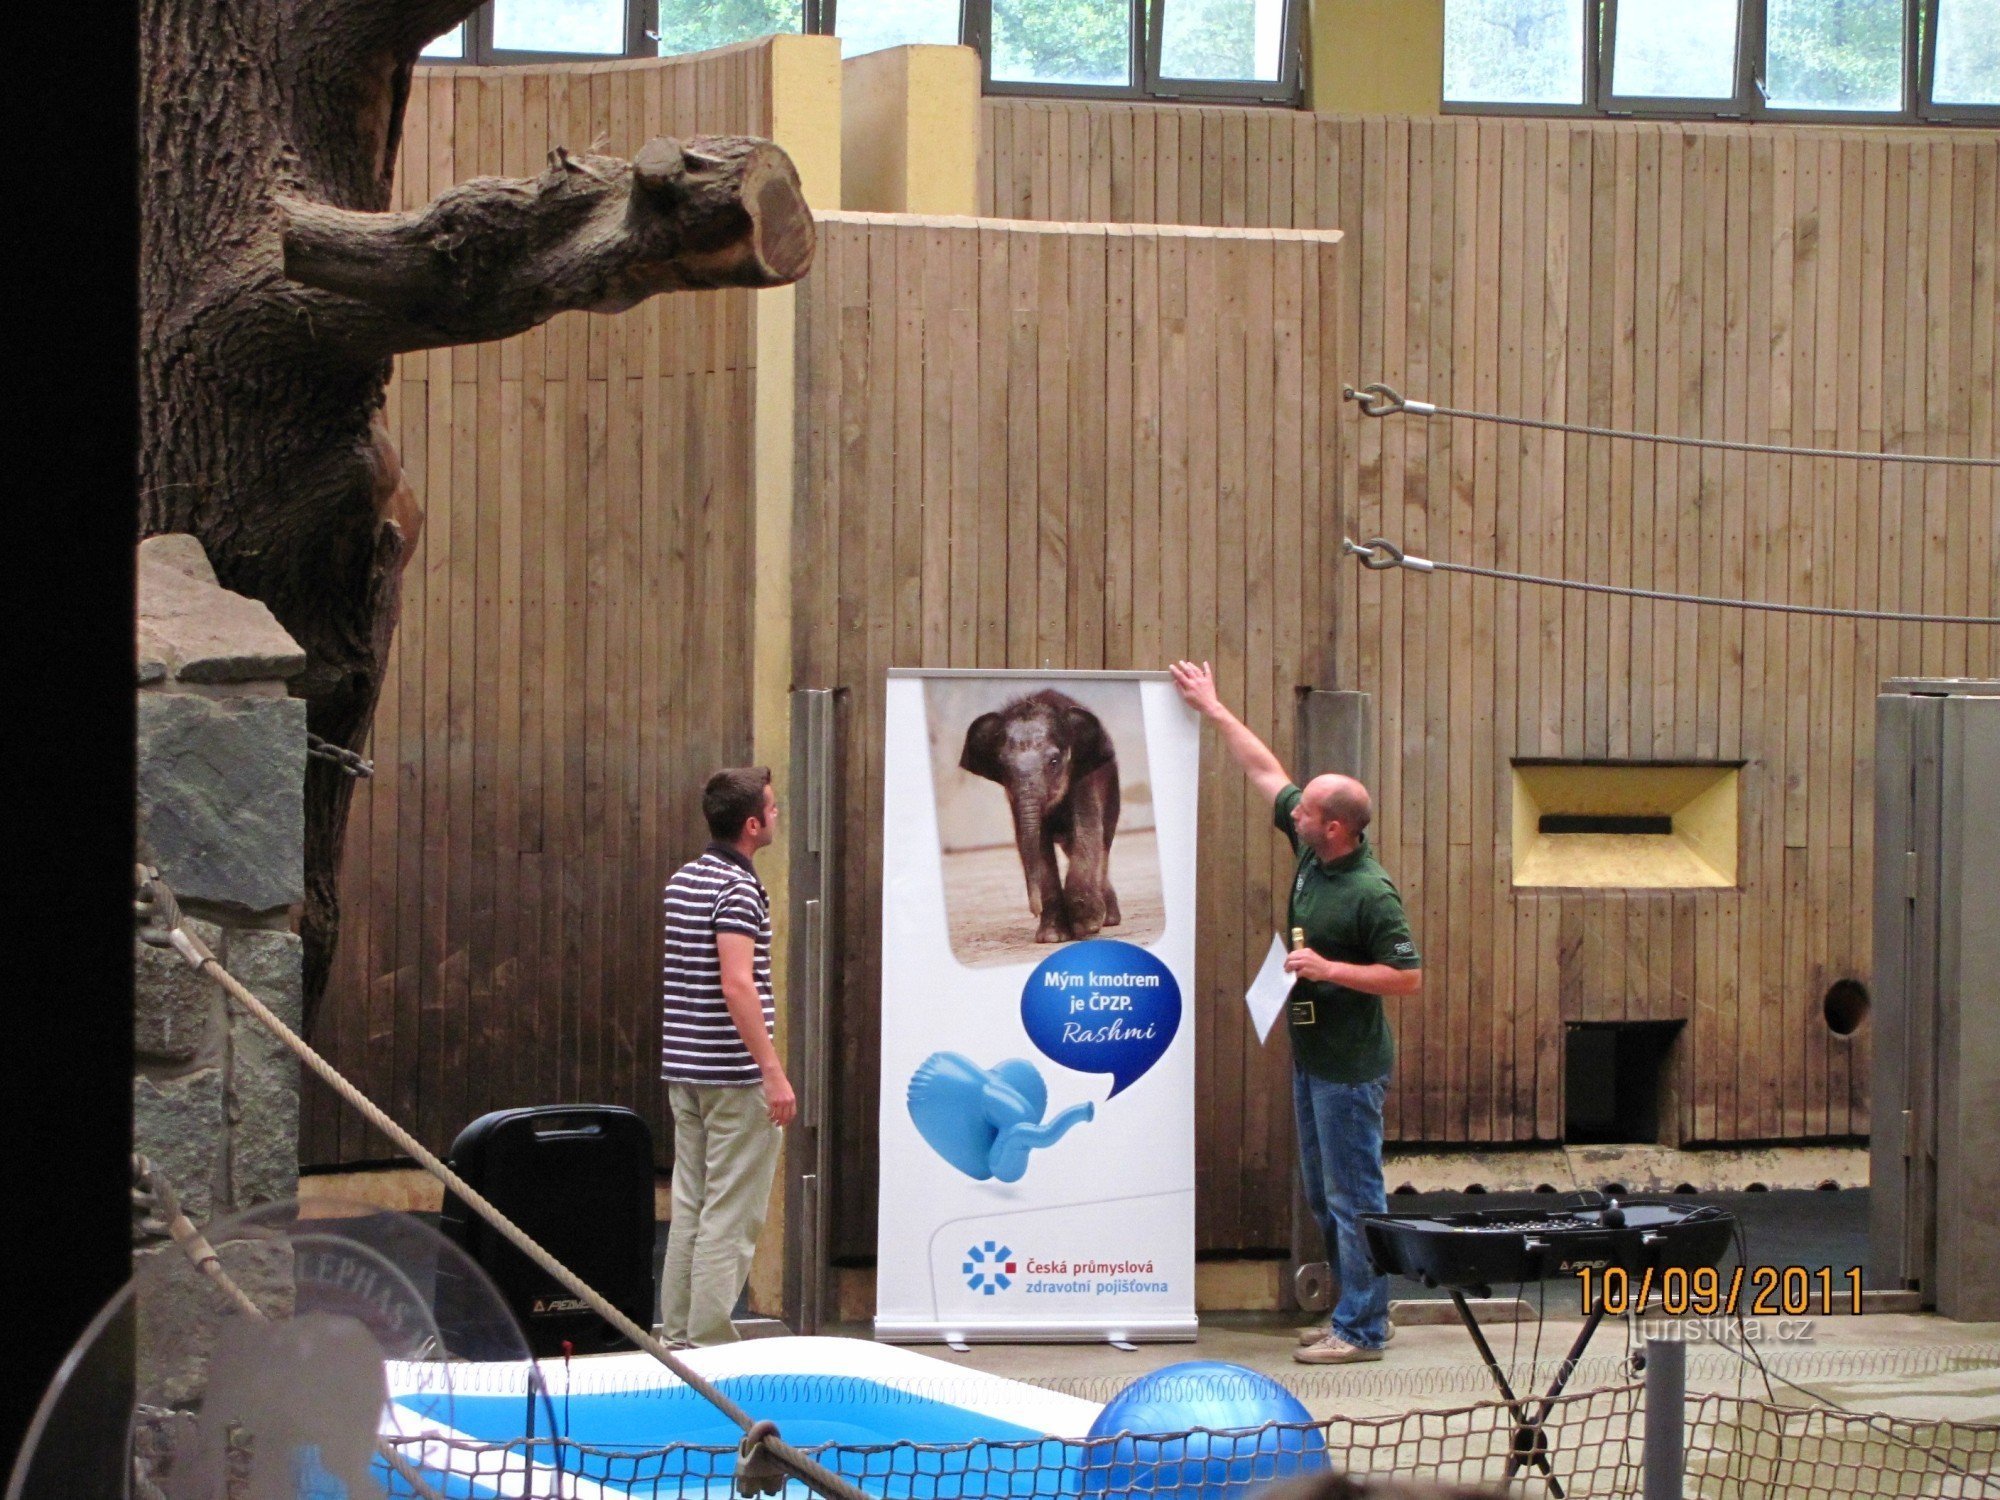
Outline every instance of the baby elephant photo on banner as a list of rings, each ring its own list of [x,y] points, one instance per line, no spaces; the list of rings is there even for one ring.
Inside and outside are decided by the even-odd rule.
[[[960,961],[972,966],[1039,961],[1051,946],[1103,936],[1144,945],[1164,928],[1144,717],[1135,681],[1060,679],[1061,685],[995,677],[931,680],[925,686],[951,947]]]
[[[1000,784],[1007,795],[1031,913],[1039,918],[1035,941],[1050,943],[1089,937],[1123,921],[1108,866],[1121,808],[1117,752],[1099,717],[1064,693],[1046,689],[1018,699],[1001,710],[980,715],[968,726],[960,759],[960,768]],[[1056,847],[1060,846],[1068,864],[1066,878],[1057,869]]]

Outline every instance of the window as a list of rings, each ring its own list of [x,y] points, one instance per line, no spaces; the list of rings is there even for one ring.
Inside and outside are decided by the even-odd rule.
[[[772,33],[838,34],[844,57],[907,44],[969,44],[981,51],[991,91],[1139,98],[1214,98],[1293,105],[1301,101],[1305,0],[489,0],[471,19],[427,45],[421,56],[439,62],[497,63],[574,58],[676,55],[719,47]],[[1548,0],[1576,12],[1580,28],[1583,0]],[[1509,0],[1484,0],[1498,13]]]
[[[841,39],[843,56],[854,56],[891,47],[920,44],[958,45],[962,28],[960,0],[850,0],[834,29]]]
[[[1302,21],[1287,0],[1154,0],[1148,16],[1148,75],[1153,93],[1194,96],[1212,93],[1233,98],[1255,98],[1278,103],[1299,102],[1297,72],[1286,65],[1297,44],[1293,40]]]
[[[1761,94],[1771,111],[1892,113],[1902,109],[1906,85],[1904,59],[1904,0],[1766,0],[1765,69]]]
[[[465,55],[467,23],[462,22],[432,41],[422,49],[419,57],[436,60],[463,60]]]
[[[1610,88],[1613,100],[1654,101],[1729,101],[1736,95],[1741,53],[1740,36],[1743,8],[1738,0],[1621,0],[1609,49],[1612,62]]]
[[[1444,97],[1447,102],[1473,100],[1512,106],[1581,106],[1585,101],[1586,9],[1583,0],[1448,0],[1444,48]]]
[[[657,25],[649,29],[657,44],[656,55],[677,55],[719,47],[762,36],[781,33],[797,33],[804,29],[804,9],[799,0],[657,0]],[[555,0],[534,0],[534,3],[555,3]]]
[[[1137,74],[1137,16],[1130,0],[987,0],[990,46],[986,50],[989,77],[996,83],[1125,89],[1131,86]]]
[[[1975,13],[1991,10],[1992,0],[1446,0],[1443,94],[1446,110],[1856,121],[1981,120],[2000,118],[2000,28]]]
[[[2000,119],[2000,25],[1995,23],[1988,6],[1991,0],[1939,0],[1934,26],[1927,29],[1925,70],[1930,80],[1925,112],[1929,116]]]
[[[628,28],[625,0],[493,0],[489,8],[491,44],[495,52],[603,56],[619,56],[628,49]]]
[[[1174,99],[1214,98],[1296,105],[1302,98],[1303,0],[965,0],[966,40],[985,57],[989,92]]]
[[[566,59],[583,60],[645,55],[652,45],[645,37],[646,18],[632,0],[490,0],[480,10],[421,49],[420,60],[450,63],[497,64]]]

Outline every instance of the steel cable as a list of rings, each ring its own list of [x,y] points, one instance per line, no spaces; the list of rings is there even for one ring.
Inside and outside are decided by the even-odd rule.
[[[1377,571],[1400,567],[1419,572],[1450,572],[1526,584],[1657,601],[1826,617],[1876,620],[1900,623],[2000,626],[2000,617],[1894,612],[1688,594],[1574,580],[1428,559],[1412,555],[1386,539],[1377,537],[1364,544],[1343,537],[1342,554],[1360,557],[1365,568]]]
[[[1662,444],[1781,456],[1973,467],[2000,468],[2000,458],[1900,453],[1810,447],[1652,433],[1457,408],[1404,397],[1392,387],[1378,382],[1358,388],[1343,387],[1344,398],[1355,402],[1364,415],[1377,418],[1393,415],[1441,416],[1585,436],[1602,437]]]

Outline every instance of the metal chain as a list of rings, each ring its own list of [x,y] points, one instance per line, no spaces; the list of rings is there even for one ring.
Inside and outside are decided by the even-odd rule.
[[[1344,398],[1355,402],[1365,416],[1379,418],[1391,415],[1444,416],[1581,435],[1625,439],[1661,444],[1787,456],[1993,468],[2000,468],[2000,458],[1879,452],[1753,443],[1742,441],[1651,433],[1469,410],[1406,398],[1388,384],[1374,383],[1358,388],[1344,387]]]
[[[1343,537],[1342,554],[1360,557],[1364,567],[1377,571],[1400,567],[1419,572],[1454,572],[1512,582],[1659,601],[1805,615],[1876,620],[1904,623],[2000,626],[2000,617],[1905,613],[1696,595],[1595,583],[1431,560],[1407,554],[1397,545],[1378,537],[1364,544]]]
[[[568,1288],[625,1338],[649,1354],[731,1420],[743,1433],[735,1474],[738,1495],[776,1494],[790,1476],[831,1500],[873,1500],[866,1492],[780,1439],[769,1421],[755,1421],[738,1405],[541,1246],[352,1084],[216,960],[203,942],[182,925],[176,897],[154,867],[136,864],[135,910],[141,939],[155,946],[172,947],[195,969],[208,975],[328,1085],[534,1263]]]
[[[333,744],[310,730],[307,734],[307,752],[309,756],[326,759],[340,766],[348,775],[359,778],[372,777],[374,770],[373,762],[353,750]]]

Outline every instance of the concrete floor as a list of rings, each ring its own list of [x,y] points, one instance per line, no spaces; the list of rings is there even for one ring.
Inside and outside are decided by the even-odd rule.
[[[1291,1360],[1295,1329],[1309,1319],[1297,1314],[1204,1312],[1196,1343],[1143,1345],[1127,1352],[1106,1344],[987,1344],[958,1353],[942,1345],[917,1345],[920,1351],[956,1364],[1105,1400],[1139,1373],[1186,1360],[1221,1360],[1270,1374],[1300,1397],[1315,1417],[1379,1415],[1460,1406],[1499,1395],[1468,1332],[1449,1309],[1445,1293],[1396,1278],[1391,1299],[1428,1305],[1407,1311],[1384,1361],[1349,1367],[1307,1367]],[[1805,1404],[1819,1401],[1880,1415],[2000,1423],[2000,1323],[1964,1323],[1921,1312],[1750,1320],[1751,1348],[1763,1359],[1764,1371],[1738,1351],[1745,1343],[1734,1327],[1707,1320],[1681,1325],[1688,1347],[1688,1389]],[[1830,1266],[1838,1279],[1846,1267],[1867,1264],[1867,1189],[1703,1193],[1699,1200],[1729,1209],[1741,1222],[1747,1265]],[[1520,1298],[1525,1320],[1478,1314],[1490,1346],[1517,1393],[1545,1390],[1582,1325],[1575,1282],[1493,1288],[1500,1303]],[[1615,1385],[1636,1378],[1625,1364],[1629,1342],[1642,1346],[1643,1332],[1608,1318],[1594,1335],[1568,1388]],[[1429,1213],[1549,1205],[1548,1195],[1424,1193],[1393,1198],[1396,1213]],[[871,1337],[865,1322],[823,1329],[837,1336]],[[746,1330],[777,1333],[782,1326],[769,1322]]]
[[[1152,1344],[1128,1352],[1105,1344],[982,1344],[960,1353],[942,1345],[919,1345],[919,1351],[950,1363],[1103,1400],[1143,1372],[1191,1359],[1226,1361],[1268,1374],[1297,1394],[1316,1419],[1386,1415],[1421,1409],[1441,1410],[1495,1398],[1499,1394],[1462,1324],[1401,1325],[1383,1361],[1348,1367],[1306,1367],[1290,1359],[1298,1320],[1269,1314],[1209,1314],[1194,1344]],[[1713,1343],[1688,1345],[1688,1390],[1755,1397],[1787,1404],[1831,1403],[1850,1410],[1915,1418],[2000,1423],[2000,1323],[1958,1323],[1929,1314],[1875,1314],[1795,1320],[1810,1326],[1780,1346],[1769,1333],[1756,1345],[1773,1376],[1768,1396],[1763,1374],[1738,1355]],[[1545,1322],[1481,1323],[1495,1355],[1519,1394],[1544,1390],[1583,1323],[1578,1317],[1550,1314]],[[1569,1389],[1625,1383],[1626,1326],[1608,1319],[1599,1328]],[[866,1327],[839,1327],[826,1333],[866,1338]]]
[[[1466,1330],[1437,1302],[1442,1294],[1398,1280],[1391,1297],[1429,1304],[1407,1309],[1384,1361],[1343,1368],[1303,1367],[1290,1359],[1299,1314],[1204,1311],[1195,1343],[1143,1345],[1129,1352],[1104,1344],[991,1344],[958,1353],[942,1345],[918,1345],[919,1351],[954,1364],[1106,1400],[1139,1374],[1188,1359],[1221,1360],[1271,1374],[1299,1396],[1316,1418],[1377,1416],[1466,1405],[1498,1394]],[[1771,1376],[1768,1399],[1913,1418],[2000,1424],[2000,1323],[1959,1323],[1927,1313],[1872,1313],[1760,1321],[1755,1346]],[[1832,1191],[1702,1192],[1700,1200],[1726,1207],[1740,1217],[1749,1264],[1844,1267],[1866,1262],[1867,1189],[1844,1187]],[[1502,1301],[1522,1295],[1530,1316],[1519,1322],[1481,1315],[1489,1344],[1519,1393],[1544,1390],[1581,1326],[1573,1283],[1494,1288]],[[1735,1330],[1705,1323],[1687,1327],[1689,1390],[1765,1397],[1765,1374],[1738,1354]],[[1621,1321],[1606,1320],[1591,1343],[1569,1389],[1622,1384],[1633,1377],[1625,1363],[1628,1339],[1640,1336]],[[1425,1193],[1394,1197],[1394,1211],[1432,1213],[1550,1203],[1548,1195]],[[868,1338],[865,1322],[824,1328],[829,1335]],[[751,1335],[785,1332],[779,1323],[745,1324]],[[667,1226],[660,1224],[655,1250],[655,1273]],[[1427,1314],[1447,1321],[1417,1323]]]

